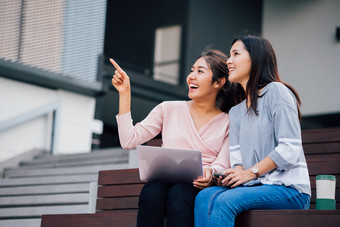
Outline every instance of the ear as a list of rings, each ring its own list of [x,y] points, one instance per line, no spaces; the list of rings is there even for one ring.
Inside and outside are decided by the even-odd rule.
[[[226,78],[224,77],[222,78],[221,78],[217,81],[214,83],[214,88],[219,88],[223,87],[223,86],[226,82]]]

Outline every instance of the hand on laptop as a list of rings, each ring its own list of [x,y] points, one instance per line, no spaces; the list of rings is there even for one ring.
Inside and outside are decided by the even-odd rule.
[[[204,177],[197,178],[193,183],[193,186],[198,188],[201,189],[208,187],[212,184],[212,169],[208,167],[205,167],[203,170]]]

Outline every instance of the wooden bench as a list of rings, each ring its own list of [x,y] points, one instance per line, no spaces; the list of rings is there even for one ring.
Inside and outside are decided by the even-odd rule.
[[[305,226],[340,226],[340,210],[315,210],[315,186],[315,176],[321,174],[331,174],[336,176],[338,180],[336,186],[337,207],[339,207],[340,199],[340,128],[328,129],[306,130],[302,131],[303,144],[311,181],[312,193],[310,210],[254,210],[245,212],[238,216],[236,220],[236,226],[249,227],[280,226],[284,227]],[[96,206],[96,214],[43,215],[41,227],[68,226],[72,226],[76,227],[81,226],[110,226],[136,226],[136,220],[139,194],[144,184],[139,178],[138,169],[125,169],[121,170],[99,171],[97,204]]]

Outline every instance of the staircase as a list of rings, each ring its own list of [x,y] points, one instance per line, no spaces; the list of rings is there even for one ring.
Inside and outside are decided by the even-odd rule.
[[[21,226],[30,227],[36,227],[40,226],[41,218],[42,214],[95,213],[95,203],[97,195],[97,188],[98,170],[122,169],[129,168],[129,152],[120,148],[113,148],[94,151],[88,153],[52,156],[43,152],[30,161],[21,161],[18,167],[8,168],[3,171],[3,178],[0,178],[0,226],[13,227]]]

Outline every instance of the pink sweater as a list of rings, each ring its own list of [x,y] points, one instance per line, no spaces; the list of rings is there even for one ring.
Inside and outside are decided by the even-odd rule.
[[[229,154],[229,119],[228,114],[224,113],[219,114],[203,126],[197,131],[192,118],[188,105],[186,101],[168,101],[160,104],[155,107],[144,120],[134,126],[131,117],[131,112],[121,115],[116,115],[121,146],[125,149],[133,149],[138,145],[143,144],[162,132],[162,137],[163,147],[200,150],[202,154],[202,158],[203,166],[208,166],[215,169],[218,173],[230,167]]]

